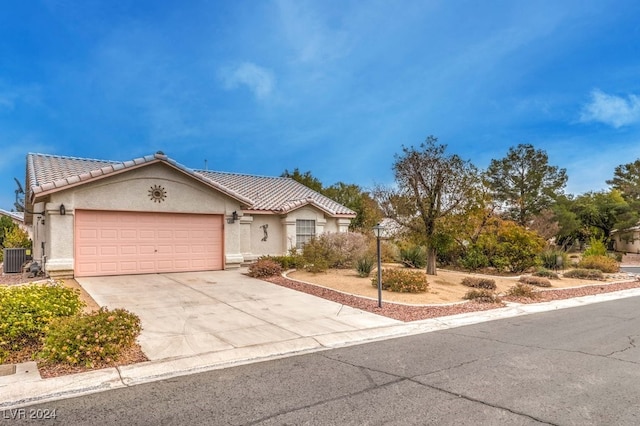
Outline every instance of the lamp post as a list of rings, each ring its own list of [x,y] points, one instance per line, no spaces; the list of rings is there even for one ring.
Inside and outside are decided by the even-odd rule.
[[[382,307],[382,278],[381,261],[380,238],[385,228],[378,223],[377,225],[373,227],[374,234],[377,240],[377,264],[378,282],[377,280],[378,286],[378,307]]]

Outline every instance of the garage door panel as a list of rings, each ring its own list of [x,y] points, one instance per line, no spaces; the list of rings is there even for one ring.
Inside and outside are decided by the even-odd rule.
[[[137,239],[138,235],[137,230],[133,229],[121,229],[120,232],[120,239],[124,239],[133,240]]]
[[[136,255],[138,252],[138,247],[135,245],[124,245],[120,246],[120,255],[129,256]]]
[[[209,215],[91,211],[77,210],[75,218],[76,222],[75,259],[77,276],[86,276],[183,271],[214,270],[223,268],[222,236],[223,232],[223,219],[221,215]]]
[[[190,254],[190,248],[189,246],[185,246],[179,245],[181,246],[176,246],[174,247],[174,251],[177,256],[189,256]]]
[[[117,263],[113,262],[101,262],[100,265],[100,271],[105,273],[110,272],[116,272],[117,270]]]
[[[141,245],[138,246],[138,250],[140,255],[152,255],[155,253],[156,249],[155,250],[155,245],[146,245],[147,244],[145,241],[145,245]]]
[[[154,261],[143,261],[145,260],[138,262],[137,267],[139,271],[139,273],[156,273],[157,271],[156,262]]]
[[[114,240],[118,238],[118,233],[117,229],[101,229],[99,232],[99,238],[104,239],[112,239]]]
[[[165,245],[157,245],[156,247],[157,253],[159,256],[166,255],[172,255],[174,254],[174,250],[173,246]]]
[[[157,234],[157,238],[160,239],[173,240],[174,238],[174,231],[172,230],[158,230]]]
[[[118,247],[116,246],[101,246],[100,249],[100,255],[103,256],[117,256],[119,252]]]
[[[94,246],[85,246],[80,248],[79,253],[82,256],[96,256],[98,252],[98,247]]]
[[[84,229],[80,231],[80,237],[84,239],[97,239],[98,235],[98,231],[95,229]]]
[[[156,231],[153,229],[145,230],[147,229],[140,229],[138,233],[139,239],[144,240],[153,240],[155,241],[157,237],[156,235]]]

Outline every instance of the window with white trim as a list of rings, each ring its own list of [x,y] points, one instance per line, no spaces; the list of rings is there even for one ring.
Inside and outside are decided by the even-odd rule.
[[[312,239],[315,235],[315,220],[309,220],[298,219],[296,222],[296,249],[302,249],[305,244]]]

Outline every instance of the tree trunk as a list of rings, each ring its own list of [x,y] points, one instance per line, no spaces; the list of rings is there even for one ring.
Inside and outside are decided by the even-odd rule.
[[[426,274],[429,275],[437,275],[436,266],[436,252],[435,248],[429,247],[427,250],[427,259]]]

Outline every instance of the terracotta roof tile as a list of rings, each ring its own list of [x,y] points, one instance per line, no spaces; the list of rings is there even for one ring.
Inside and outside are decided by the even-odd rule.
[[[333,215],[356,215],[353,211],[323,195],[290,178],[280,177],[270,177],[232,173],[199,170],[195,171],[209,179],[245,195],[255,201],[251,209],[285,213],[308,204],[312,204],[324,210]]]
[[[165,155],[160,153],[122,162],[47,155],[43,154],[27,154],[27,187],[33,196],[90,180],[94,180],[118,171],[155,161],[163,161],[242,202],[250,209],[281,213],[285,213],[307,205],[313,205],[332,215],[355,217],[355,212],[290,178],[260,176],[210,171],[192,170],[170,159]]]

